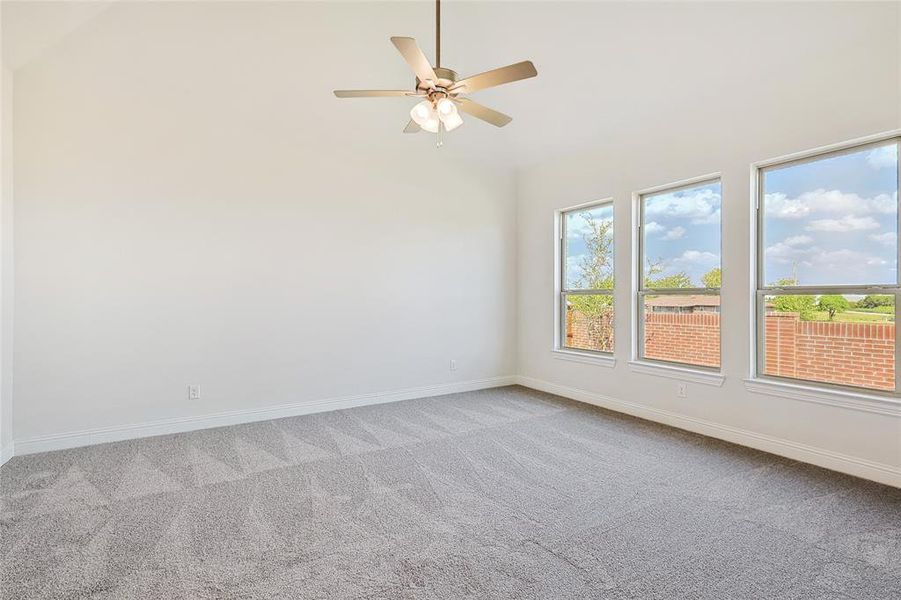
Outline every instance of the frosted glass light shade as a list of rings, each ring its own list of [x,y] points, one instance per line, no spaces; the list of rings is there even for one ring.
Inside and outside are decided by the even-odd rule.
[[[427,132],[432,133],[438,133],[440,125],[439,119],[436,117],[430,117],[422,123],[419,123],[421,129]]]
[[[458,127],[463,124],[463,120],[460,116],[456,111],[447,115],[441,115],[441,120],[444,124],[445,130],[449,132],[452,131]]]
[[[425,123],[431,120],[437,121],[437,115],[435,110],[430,101],[426,100],[418,103],[412,108],[410,113],[411,119],[421,127],[424,128]]]
[[[441,98],[437,103],[436,107],[439,117],[443,118],[453,114],[457,114],[457,108],[451,100],[447,98]]]

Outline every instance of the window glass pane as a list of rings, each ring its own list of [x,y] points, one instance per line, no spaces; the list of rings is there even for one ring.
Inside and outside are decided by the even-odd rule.
[[[803,163],[766,170],[763,174],[763,225],[764,263],[763,282],[768,285],[792,284],[812,286],[821,285],[895,284],[897,279],[898,143],[891,143]]]
[[[566,295],[565,300],[565,326],[563,340],[564,346],[568,348],[607,352],[612,352],[614,347],[614,311],[612,295]]]
[[[645,288],[720,287],[721,205],[721,184],[717,181],[678,190],[643,196],[643,271]]]
[[[564,248],[564,289],[613,289],[614,281],[613,246],[613,206],[609,203],[583,210],[569,212],[564,214],[566,236]]]
[[[894,390],[895,336],[895,304],[893,295],[822,295],[777,295],[766,297],[764,325],[764,374],[818,382],[823,382],[881,390]]]
[[[644,295],[644,323],[643,358],[681,363],[705,367],[720,367],[720,295],[695,295],[669,294],[670,295]]]

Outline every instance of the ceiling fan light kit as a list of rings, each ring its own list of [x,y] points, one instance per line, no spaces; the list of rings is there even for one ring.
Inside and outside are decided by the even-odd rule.
[[[457,128],[463,121],[459,114],[456,106],[448,97],[443,97],[434,102],[430,99],[423,100],[414,106],[410,111],[411,118],[422,130],[433,133],[438,133],[440,127],[449,132]]]
[[[452,70],[440,66],[440,0],[436,0],[436,65],[432,66],[413,38],[405,37],[392,37],[391,41],[416,75],[414,90],[335,90],[334,95],[340,98],[371,97],[404,97],[423,98],[410,111],[410,119],[403,133],[417,133],[421,131],[438,134],[442,131],[450,132],[464,123],[459,111],[501,128],[512,121],[511,117],[472,101],[462,96],[480,90],[537,76],[537,71],[530,60],[506,66],[462,79]]]

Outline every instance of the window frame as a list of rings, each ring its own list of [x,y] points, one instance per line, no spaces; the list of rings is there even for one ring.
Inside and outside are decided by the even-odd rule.
[[[901,303],[901,245],[900,238],[896,250],[896,280],[894,285],[847,285],[785,286],[765,285],[765,209],[763,199],[765,192],[764,175],[767,171],[789,167],[854,153],[881,146],[893,141],[898,150],[897,178],[899,195],[896,216],[897,233],[901,237],[901,129],[852,140],[751,164],[751,228],[751,324],[750,339],[751,343],[749,383],[759,382],[855,395],[879,397],[894,400],[901,400],[901,340],[897,311]],[[894,350],[895,354],[895,391],[765,374],[766,339],[765,332],[766,297],[782,295],[821,295],[825,294],[852,295],[884,294],[894,296],[896,309]]]
[[[635,205],[636,225],[635,232],[636,238],[634,250],[635,264],[633,271],[633,279],[635,319],[633,350],[633,361],[641,364],[671,367],[687,371],[696,371],[709,375],[722,373],[723,352],[722,341],[723,305],[722,300],[722,284],[717,288],[698,287],[688,288],[645,288],[645,201],[646,197],[668,192],[674,192],[719,182],[721,193],[720,222],[719,266],[722,272],[723,262],[722,175],[717,172],[637,191],[633,195]],[[645,325],[644,302],[647,295],[707,295],[720,297],[720,334],[719,367],[713,367],[697,364],[645,357]]]
[[[605,361],[613,360],[616,348],[615,325],[616,321],[615,290],[617,281],[615,264],[616,260],[616,220],[614,198],[608,197],[603,199],[591,201],[577,205],[556,210],[555,231],[557,253],[556,262],[555,293],[555,325],[554,352],[562,354],[580,355]],[[613,214],[613,260],[614,286],[609,289],[568,289],[566,285],[566,218],[569,214],[587,211],[602,206],[609,206]],[[569,347],[565,344],[566,338],[566,299],[567,295],[606,295],[611,297],[613,306],[614,340],[613,351],[604,351]]]

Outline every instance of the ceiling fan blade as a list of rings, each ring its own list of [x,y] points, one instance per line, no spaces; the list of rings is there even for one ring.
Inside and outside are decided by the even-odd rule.
[[[537,76],[537,71],[531,60],[518,63],[492,70],[457,81],[448,91],[458,93],[469,93],[488,88]]]
[[[411,119],[406,126],[403,131],[405,133],[417,133],[421,130],[420,126]]]
[[[392,42],[412,69],[421,82],[429,84],[430,88],[439,80],[428,60],[422,51],[418,46],[414,38],[406,37],[390,37]]]
[[[422,94],[407,90],[334,90],[335,97],[344,98],[367,97],[398,97],[421,96]]]
[[[477,118],[487,122],[498,127],[503,127],[512,121],[512,117],[484,106],[465,98],[454,100],[462,111]]]

